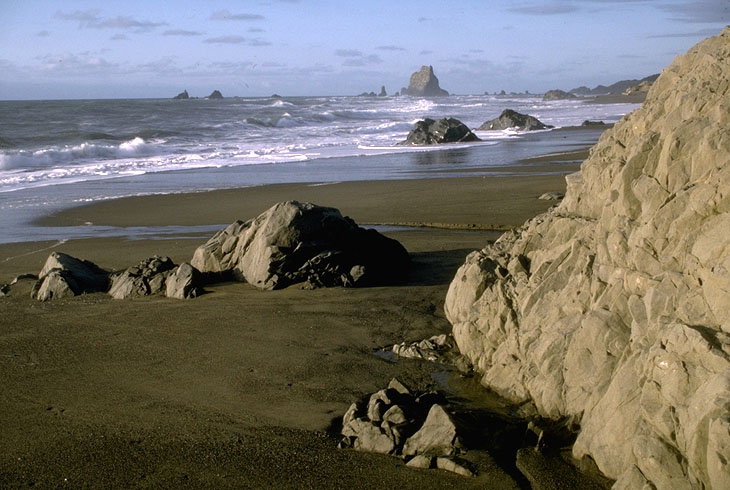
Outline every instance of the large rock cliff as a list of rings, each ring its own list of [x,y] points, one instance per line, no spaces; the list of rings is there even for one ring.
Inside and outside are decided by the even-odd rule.
[[[402,95],[407,95],[424,97],[439,96],[448,96],[449,92],[440,88],[438,77],[435,76],[432,66],[422,66],[418,72],[415,72],[411,75],[408,88],[402,90]]]
[[[730,489],[730,27],[716,37],[703,41],[672,63],[656,81],[642,107],[605,132],[577,174],[569,175],[566,197],[560,205],[500,238],[494,245],[470,254],[451,284],[444,307],[459,348],[482,377],[482,383],[516,402],[532,402],[540,414],[580,428],[572,453],[577,457],[591,456],[606,475],[617,480],[614,488]]]

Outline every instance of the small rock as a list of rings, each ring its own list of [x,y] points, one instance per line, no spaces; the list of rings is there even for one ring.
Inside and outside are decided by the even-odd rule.
[[[548,192],[550,193],[545,193],[539,196],[538,199],[543,200],[561,200],[565,197],[563,193],[555,192]]]
[[[10,285],[6,284],[2,284],[4,285],[0,286],[0,298],[1,296],[5,296],[9,293],[10,289]]]
[[[466,463],[462,460],[454,458],[438,457],[436,460],[436,468],[439,469],[449,471],[463,476],[472,477],[476,475],[472,470],[467,467]]]
[[[401,381],[396,378],[392,378],[387,387],[389,389],[395,390],[397,392],[404,395],[411,395],[410,391]]]
[[[406,466],[414,468],[418,468],[429,469],[433,466],[433,457],[425,455],[416,455],[407,462]]]

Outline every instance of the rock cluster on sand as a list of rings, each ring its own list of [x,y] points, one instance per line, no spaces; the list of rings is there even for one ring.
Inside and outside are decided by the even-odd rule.
[[[443,96],[447,96],[449,95],[448,91],[441,89],[439,84],[439,80],[435,75],[432,66],[422,66],[418,72],[415,72],[411,75],[408,88],[403,88],[401,91],[401,95],[407,95],[424,97]]]
[[[730,27],[718,36],[704,41],[673,62],[656,81],[642,107],[604,133],[577,175],[568,176],[568,190],[561,204],[481,250],[470,254],[450,285],[444,307],[460,351],[470,360],[484,384],[517,403],[532,402],[542,416],[579,423],[580,430],[572,452],[576,458],[590,456],[605,475],[616,480],[614,488],[730,489],[730,232]]]
[[[545,93],[542,100],[545,101],[574,99],[578,97],[572,93],[563,91],[564,90],[554,89],[556,90],[551,90]]]
[[[392,379],[386,389],[374,393],[365,401],[352,404],[343,417],[341,433],[343,437],[341,447],[349,447],[363,451],[397,455],[407,460],[407,465],[412,467],[445,469],[465,476],[473,476],[474,472],[469,463],[457,457],[465,450],[461,435],[464,430],[443,405],[443,398],[434,393],[414,394],[397,379]]]
[[[237,221],[219,232],[196,250],[191,264],[203,273],[230,275],[236,279],[245,281],[261,289],[278,289],[297,283],[304,283],[309,287],[353,286],[394,283],[403,279],[409,265],[409,255],[399,242],[386,237],[374,230],[361,228],[352,219],[342,216],[338,209],[293,201],[287,201],[275,205],[257,217],[247,222]]]
[[[516,129],[525,131],[547,129],[552,128],[554,126],[546,125],[533,116],[522,114],[510,109],[506,109],[496,118],[486,122],[479,127],[478,130],[495,130]]]
[[[451,118],[442,118],[437,121],[428,118],[415,123],[413,128],[409,133],[405,141],[399,143],[399,145],[425,145],[451,143],[481,141],[467,126],[457,119]]]
[[[32,298],[45,301],[88,293],[107,292],[116,299],[161,294],[174,298],[183,299],[195,297],[202,291],[202,279],[199,273],[188,264],[176,266],[169,257],[156,256],[142,261],[137,265],[117,273],[109,273],[90,261],[78,259],[60,252],[52,252],[46,261],[31,292]]]

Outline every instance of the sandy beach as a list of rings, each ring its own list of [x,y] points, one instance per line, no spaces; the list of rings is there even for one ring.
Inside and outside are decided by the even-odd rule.
[[[331,429],[351,403],[385,386],[395,375],[414,388],[448,388],[438,384],[433,365],[414,361],[391,362],[373,354],[378,348],[451,331],[442,311],[446,288],[467,254],[499,236],[497,231],[512,228],[556,203],[537,198],[545,192],[564,192],[564,174],[577,170],[575,159],[584,157],[584,151],[523,162],[511,170],[525,175],[368,182],[287,184],[200,193],[126,198],[69,209],[43,219],[38,224],[59,226],[84,224],[134,226],[226,224],[258,215],[277,201],[293,199],[336,207],[360,224],[394,225],[384,233],[400,241],[412,255],[412,268],[406,285],[380,288],[260,291],[243,283],[215,284],[202,297],[185,301],[156,297],[119,301],[100,293],[42,303],[30,299],[31,281],[20,281],[0,301],[0,382],[4,388],[0,403],[0,486],[54,488],[482,488],[526,488],[515,469],[486,454],[479,477],[467,478],[443,471],[410,469],[394,457],[336,449],[338,439]],[[112,238],[0,245],[0,284],[22,273],[38,273],[52,249],[87,259],[108,270],[125,268],[155,254],[170,256],[176,262],[189,261],[195,248],[209,237],[185,235],[143,241]]]

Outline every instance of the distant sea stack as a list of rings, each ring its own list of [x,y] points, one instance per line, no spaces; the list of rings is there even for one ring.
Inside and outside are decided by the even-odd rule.
[[[426,97],[439,96],[446,96],[450,95],[447,91],[440,88],[438,79],[435,75],[432,66],[422,66],[420,71],[413,73],[410,78],[409,87],[402,90],[400,94],[406,95]]]
[[[561,90],[555,89],[557,90],[551,90],[545,93],[542,100],[544,101],[563,100],[575,99],[578,97],[572,93]]]
[[[468,359],[482,384],[537,415],[563,424],[578,434],[571,452],[576,459],[593,460],[602,473],[615,480],[614,489],[730,489],[730,228],[730,103],[727,96],[730,77],[730,26],[719,35],[699,43],[665,69],[650,90],[643,105],[604,132],[577,174],[567,175],[567,191],[561,204],[468,256],[449,287],[444,308],[460,352]]]
[[[188,99],[190,98],[188,93],[187,90],[184,90],[184,91],[180,93],[174,97],[172,98],[175,99],[180,100],[184,99]]]
[[[222,99],[224,98],[220,91],[216,90],[215,90],[206,98],[209,99]]]

